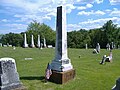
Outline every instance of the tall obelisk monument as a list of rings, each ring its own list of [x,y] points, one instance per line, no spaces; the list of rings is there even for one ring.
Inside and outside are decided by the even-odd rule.
[[[56,49],[55,54],[56,52],[55,59],[52,61],[51,66],[52,70],[62,71],[66,71],[72,69],[73,68],[71,64],[69,57],[68,59],[67,48],[67,38],[66,23],[66,11],[65,7],[61,6],[57,8],[57,16],[56,31],[56,48],[55,46]]]
[[[71,62],[69,58],[68,59],[67,46],[67,38],[66,23],[66,10],[65,6],[59,6],[61,7],[57,7],[57,18],[56,22],[57,20],[56,25],[56,43],[55,50],[56,48],[55,54],[56,52],[55,57],[51,64],[51,68],[54,72],[55,70],[55,73],[62,72],[64,73],[60,73],[64,76],[66,75],[64,75],[65,73],[63,72],[70,71],[68,74],[67,74],[68,76],[70,72],[71,75],[74,74],[73,67],[71,64]],[[67,80],[71,79],[73,76],[72,76],[67,79]],[[73,70],[71,71],[69,70]],[[59,78],[58,76],[57,78]]]
[[[24,47],[23,45],[24,48],[28,47],[26,35],[26,33],[24,33]]]
[[[39,49],[40,47],[40,35],[38,35],[38,42],[37,45]]]
[[[31,46],[32,48],[35,47],[34,42],[34,38],[32,34],[31,41]]]

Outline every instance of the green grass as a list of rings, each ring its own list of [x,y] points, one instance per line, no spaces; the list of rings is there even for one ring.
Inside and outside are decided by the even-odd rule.
[[[46,85],[44,82],[44,76],[46,67],[48,62],[51,62],[54,57],[54,49],[44,49],[40,50],[36,48],[23,48],[17,47],[16,50],[11,49],[13,48],[7,47],[0,47],[0,58],[5,57],[10,57],[15,59],[16,60],[17,68],[18,71],[20,76],[20,79],[24,86],[28,88],[28,90],[111,90],[115,83],[117,78],[120,76],[120,50],[113,50],[113,62],[111,63],[108,62],[104,65],[100,65],[99,63],[102,58],[102,57],[104,54],[109,55],[109,51],[107,51],[104,49],[101,50],[100,54],[92,54],[92,49],[84,50],[86,49],[68,49],[68,55],[71,60],[72,66],[73,64],[74,69],[76,69],[76,74],[75,78],[62,85],[61,84],[57,84],[50,82],[49,81]],[[34,58],[31,60],[25,60],[25,58]],[[80,58],[78,57],[81,56]]]

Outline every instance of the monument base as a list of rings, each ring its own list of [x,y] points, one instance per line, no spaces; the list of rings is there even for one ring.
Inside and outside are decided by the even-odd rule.
[[[52,82],[59,84],[61,84],[65,83],[70,80],[74,78],[75,76],[75,70],[73,69],[70,70],[62,72],[60,72],[52,70],[52,75],[51,75],[49,80]]]

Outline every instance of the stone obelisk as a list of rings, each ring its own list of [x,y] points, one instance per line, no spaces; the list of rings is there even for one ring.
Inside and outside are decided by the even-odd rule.
[[[72,79],[74,77],[75,71],[73,69],[73,65],[72,67],[71,62],[69,58],[68,59],[67,48],[67,38],[66,23],[66,10],[65,6],[59,6],[61,7],[57,7],[57,16],[56,31],[56,45],[55,50],[56,48],[55,54],[56,52],[55,57],[52,61],[51,66],[51,68],[53,72],[52,76],[51,76],[54,82],[60,83],[64,83],[70,79]],[[64,79],[64,75],[65,76],[66,76],[65,78],[68,76],[66,75],[70,75],[67,79]],[[59,77],[59,74],[63,76],[63,77]],[[56,77],[57,81],[55,79]]]
[[[26,35],[26,33],[24,33],[24,46],[22,47],[27,48],[28,47]]]
[[[34,42],[34,38],[32,34],[31,41],[31,46],[32,48],[35,47]]]
[[[86,44],[85,43],[86,49],[88,49],[88,45]]]
[[[40,35],[38,35],[38,40],[37,45],[39,49],[40,47]]]
[[[44,48],[46,48],[46,39],[44,37]]]

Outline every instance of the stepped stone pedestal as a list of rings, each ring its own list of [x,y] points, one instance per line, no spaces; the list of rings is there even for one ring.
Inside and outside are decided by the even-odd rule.
[[[52,74],[50,78],[50,81],[54,82],[58,84],[63,84],[72,79],[75,77],[75,70],[74,69],[70,69],[72,70],[64,71],[65,72],[52,71]]]

